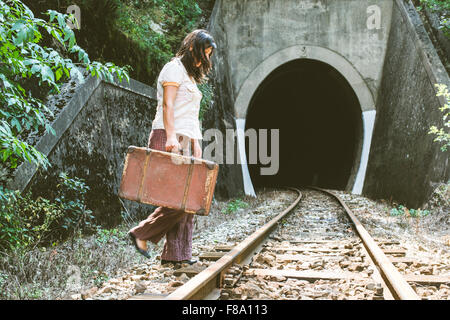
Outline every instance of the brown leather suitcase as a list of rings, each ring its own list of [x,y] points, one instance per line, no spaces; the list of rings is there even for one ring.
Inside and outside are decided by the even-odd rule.
[[[137,202],[176,209],[199,215],[208,215],[209,213],[219,168],[218,164],[210,161],[157,150],[143,147],[129,146],[127,152],[119,192],[119,197]]]

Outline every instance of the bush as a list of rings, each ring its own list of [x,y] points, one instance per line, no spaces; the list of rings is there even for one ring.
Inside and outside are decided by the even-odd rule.
[[[84,203],[84,194],[90,189],[79,179],[75,178],[71,179],[65,173],[61,173],[58,188],[58,196],[53,202],[41,197],[33,200],[30,192],[22,196],[18,190],[14,191],[8,190],[0,186],[0,250],[23,249],[27,249],[41,245],[49,245],[56,241],[63,240],[83,230],[93,230],[95,226],[93,223],[92,211],[87,209]]]
[[[59,176],[60,182],[57,186],[58,190],[58,196],[55,200],[64,211],[64,216],[59,226],[66,231],[61,233],[63,237],[72,236],[79,231],[91,231],[95,229],[94,218],[92,211],[87,209],[85,203],[85,195],[90,188],[86,185],[82,179],[76,178],[69,178],[66,173],[62,172]]]
[[[416,217],[426,216],[430,214],[430,211],[428,210],[416,209],[409,209],[402,205],[400,205],[396,208],[392,208],[390,212],[390,215],[393,216],[402,216],[404,215],[418,218]]]
[[[108,230],[108,229],[97,228],[97,235],[95,241],[100,245],[107,244],[105,243],[112,242],[117,242],[126,245],[126,241],[123,239],[127,239],[127,234],[124,232],[120,231],[116,228]]]
[[[437,96],[443,96],[446,102],[440,109],[444,114],[443,118],[445,127],[450,128],[450,117],[449,119],[450,113],[450,93],[446,85],[442,84],[436,84],[436,86],[439,90]],[[448,133],[448,129],[440,128],[439,130],[436,126],[432,126],[427,134],[434,134],[436,137],[433,142],[439,142],[443,143],[442,148],[441,146],[441,151],[445,152],[450,145],[450,134]]]
[[[4,250],[9,249],[26,247],[32,242],[32,238],[27,231],[25,218],[20,215],[18,208],[20,205],[21,196],[19,191],[14,192],[6,189],[0,186],[0,249]]]

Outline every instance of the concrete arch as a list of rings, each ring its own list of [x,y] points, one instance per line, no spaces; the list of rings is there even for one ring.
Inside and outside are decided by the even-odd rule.
[[[358,154],[360,159],[359,163],[359,167],[356,174],[352,180],[352,193],[361,194],[365,176],[372,137],[376,112],[374,100],[371,91],[362,77],[352,64],[341,55],[330,49],[318,46],[304,45],[296,45],[278,51],[267,58],[258,65],[249,75],[241,86],[234,105],[238,129],[245,130],[245,122],[249,105],[254,94],[259,86],[273,70],[290,61],[298,59],[307,59],[316,60],[328,64],[337,70],[348,82],[354,91],[360,104],[362,113],[363,133],[363,140]],[[246,160],[245,147],[245,142],[242,138],[238,140],[238,147],[240,154],[244,184],[244,190],[247,195],[255,195]]]

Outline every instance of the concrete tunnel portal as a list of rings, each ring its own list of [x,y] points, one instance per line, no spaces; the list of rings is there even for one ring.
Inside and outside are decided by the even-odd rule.
[[[270,129],[279,129],[279,169],[275,175],[262,175],[260,169],[270,166],[259,161],[253,165],[249,160],[249,138],[245,139],[246,160],[253,187],[274,186],[301,186],[312,185],[330,189],[347,190],[353,186],[360,162],[363,136],[362,111],[358,98],[352,87],[340,72],[327,63],[311,59],[296,59],[283,64],[271,72],[258,86],[249,103],[245,124],[245,130],[252,128],[258,132],[259,129],[268,129],[268,157],[276,156],[270,154],[271,146]]]

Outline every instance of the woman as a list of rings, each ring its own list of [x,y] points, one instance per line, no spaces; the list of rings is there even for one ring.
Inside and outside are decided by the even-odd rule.
[[[202,94],[197,86],[206,76],[212,68],[210,58],[216,46],[214,40],[206,30],[198,29],[188,34],[183,41],[181,46],[175,57],[163,67],[158,78],[157,89],[158,106],[148,143],[148,148],[189,155],[192,146],[194,157],[201,158],[202,152],[199,141],[202,137],[199,122],[199,111]],[[165,234],[166,240],[161,257],[161,264],[182,262],[192,264],[196,262],[192,259],[192,246],[193,214],[178,210],[162,207],[158,207],[147,219],[140,222],[138,226],[130,230],[129,234],[137,250],[145,256],[149,257],[147,250],[147,240],[157,244]]]

